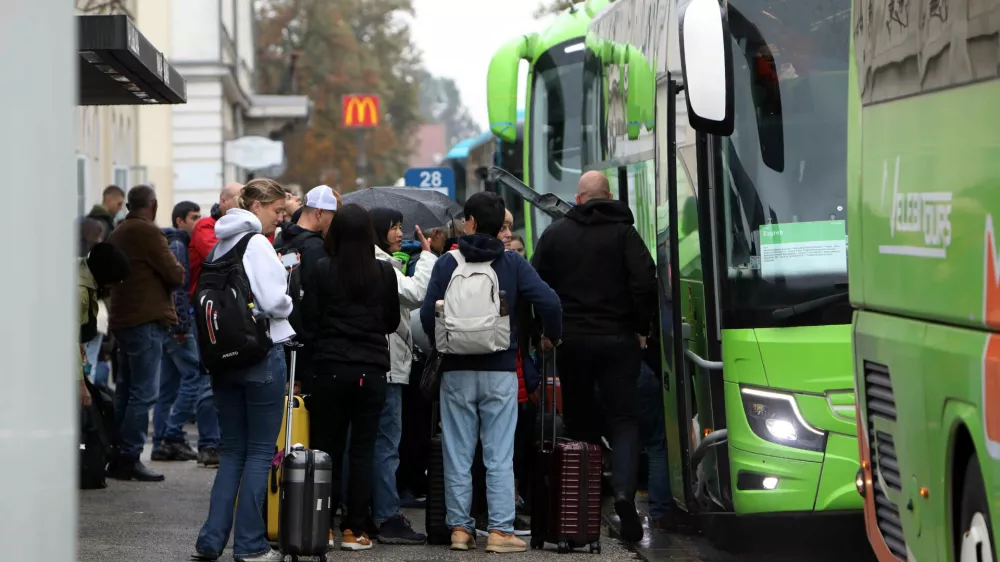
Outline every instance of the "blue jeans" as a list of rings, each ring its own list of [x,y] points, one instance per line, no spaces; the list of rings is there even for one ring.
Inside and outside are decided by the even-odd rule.
[[[107,362],[99,362],[100,349],[104,339],[104,334],[98,333],[93,339],[85,344],[85,348],[88,362],[92,367],[91,374],[91,382],[97,386],[107,388],[109,378],[110,370]]]
[[[449,528],[462,527],[474,535],[475,523],[470,513],[473,493],[472,476],[472,464],[478,441],[482,441],[486,478],[489,519],[488,529],[512,534],[515,514],[515,493],[513,463],[514,438],[517,419],[517,402],[518,380],[515,372],[481,371],[450,371],[442,374],[440,399],[445,486],[446,522]]]
[[[401,515],[399,494],[397,489],[396,474],[399,464],[398,448],[402,434],[402,396],[403,386],[399,384],[387,384],[385,403],[381,413],[378,431],[375,442],[373,464],[375,471],[373,482],[373,522],[377,527],[387,520]]]
[[[220,433],[218,417],[214,404],[210,378],[201,373],[196,333],[193,327],[184,343],[179,343],[172,337],[166,337],[160,377],[160,396],[154,411],[154,448],[158,446],[161,440],[171,442],[186,442],[185,424],[196,414],[199,449],[218,447],[220,439]]]
[[[119,344],[119,366],[116,375],[115,400],[115,413],[120,428],[121,444],[120,456],[126,459],[138,460],[146,443],[150,410],[157,401],[158,391],[158,378],[165,334],[163,326],[155,321],[134,327],[115,330],[114,334]]]
[[[216,375],[213,379],[215,402],[222,431],[221,459],[211,493],[208,517],[201,529],[196,544],[197,553],[207,556],[217,556],[222,553],[233,529],[233,552],[235,557],[243,558],[263,554],[270,550],[262,510],[272,458],[281,423],[285,396],[285,357],[283,347],[279,344],[273,347],[262,362],[248,369]]]
[[[672,509],[672,497],[669,480],[669,473],[665,437],[665,425],[662,388],[660,380],[643,360],[638,380],[640,419],[640,433],[648,458],[648,492],[649,514],[653,519],[667,516]]]

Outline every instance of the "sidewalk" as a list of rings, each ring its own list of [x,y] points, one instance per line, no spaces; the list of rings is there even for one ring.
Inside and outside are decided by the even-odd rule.
[[[78,562],[175,562],[188,560],[193,551],[193,545],[208,508],[209,494],[217,471],[201,467],[193,462],[148,462],[150,446],[146,447],[144,459],[152,469],[165,475],[166,481],[158,483],[123,482],[109,479],[107,489],[79,491]],[[394,562],[464,561],[489,557],[484,551],[485,539],[480,539],[478,550],[467,553],[451,552],[446,546],[387,546],[378,544],[370,551],[358,553],[331,552],[329,559],[361,559]],[[605,528],[600,557],[587,554],[568,555],[572,558],[596,561],[635,561],[635,554],[618,541],[607,536]],[[544,560],[565,562],[567,558],[556,553],[554,544],[545,550],[513,555],[522,560]],[[424,530],[424,510],[405,510],[415,529]],[[220,562],[232,561],[231,549],[227,549]]]

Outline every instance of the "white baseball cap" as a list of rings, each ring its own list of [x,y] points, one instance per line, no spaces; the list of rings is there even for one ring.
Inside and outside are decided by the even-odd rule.
[[[336,211],[338,207],[338,203],[332,188],[326,185],[321,185],[311,189],[306,195],[305,206],[310,208],[331,211]]]

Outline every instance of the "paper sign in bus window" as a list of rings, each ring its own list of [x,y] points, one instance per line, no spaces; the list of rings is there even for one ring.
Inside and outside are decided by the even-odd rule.
[[[825,221],[761,225],[759,230],[761,251],[760,260],[761,276],[765,278],[824,275],[845,275],[847,271],[847,246],[845,221]]]

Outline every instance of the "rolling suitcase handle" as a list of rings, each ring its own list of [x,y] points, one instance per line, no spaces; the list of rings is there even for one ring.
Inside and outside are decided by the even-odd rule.
[[[556,351],[554,347],[553,349],[546,351],[542,350],[542,368],[541,383],[539,399],[539,405],[541,410],[540,437],[540,444],[544,448],[545,428],[545,419],[547,414],[546,407],[548,375],[548,371],[551,370],[554,385],[557,376],[556,369]],[[553,387],[552,412],[552,445],[555,446],[557,435],[557,430],[555,416],[555,390]]]
[[[286,401],[286,420],[285,443],[284,452],[286,456],[291,453],[292,439],[292,422],[294,406],[294,388],[296,372],[297,354],[298,349],[302,347],[301,343],[290,341],[285,343],[290,352],[290,371]]]

